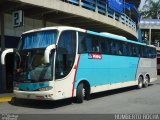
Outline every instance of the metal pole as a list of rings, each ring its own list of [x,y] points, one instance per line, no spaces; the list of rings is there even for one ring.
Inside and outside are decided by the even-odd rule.
[[[81,0],[79,0],[79,5],[81,8]]]
[[[124,15],[125,13],[125,0],[124,1]]]
[[[149,30],[149,45],[151,45],[151,36],[152,38],[151,31],[151,27]]]
[[[4,13],[0,13],[0,19],[1,33],[1,51],[4,51],[5,49],[5,44],[4,31]]]
[[[95,3],[96,1],[95,8],[95,12],[98,13],[98,1],[96,0]]]
[[[108,2],[106,0],[106,9],[105,14],[108,18]]]
[[[0,13],[0,22],[1,36],[1,51],[2,53],[5,49],[5,39],[4,26],[4,13],[2,10]],[[1,70],[2,68],[2,73],[1,71],[2,75],[1,77],[2,79],[2,92],[5,92],[6,90],[6,66],[4,65],[2,65]]]
[[[45,16],[46,15],[42,14],[42,21],[43,27],[46,27],[46,21]]]

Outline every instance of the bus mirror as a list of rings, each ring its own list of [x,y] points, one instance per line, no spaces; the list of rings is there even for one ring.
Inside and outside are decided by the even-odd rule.
[[[49,58],[51,50],[56,49],[56,45],[52,45],[48,46],[45,50],[44,55],[44,60],[46,64],[49,63],[50,63],[50,58]]]
[[[1,55],[1,64],[4,65],[5,65],[5,58],[8,53],[13,53],[14,51],[14,49],[7,49],[3,51]]]

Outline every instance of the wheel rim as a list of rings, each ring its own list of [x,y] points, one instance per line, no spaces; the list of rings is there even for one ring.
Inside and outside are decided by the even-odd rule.
[[[139,88],[142,88],[143,83],[141,82],[143,81],[139,81]]]
[[[145,80],[144,85],[147,86],[148,86],[149,82],[149,79],[147,75],[145,78]]]
[[[141,76],[139,79],[139,83],[138,84],[139,88],[142,88],[143,84]]]
[[[83,99],[85,96],[85,92],[86,92],[84,88],[82,90]]]

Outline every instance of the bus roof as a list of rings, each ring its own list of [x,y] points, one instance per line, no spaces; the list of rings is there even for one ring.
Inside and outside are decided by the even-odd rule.
[[[51,30],[55,30],[55,29],[60,31],[65,30],[75,30],[80,32],[84,32],[95,35],[109,38],[118,40],[131,43],[142,45],[152,47],[156,47],[154,46],[148,45],[144,43],[137,42],[132,40],[129,40],[124,37],[119,37],[118,35],[110,34],[101,33],[95,32],[92,31],[79,28],[67,26],[57,26],[53,27],[48,27],[35,29],[27,31],[22,34],[25,34],[35,32],[42,31]]]
[[[82,32],[86,32],[86,30],[84,29],[74,27],[64,26],[56,26],[54,27],[47,27],[35,29],[27,31],[22,34],[25,34],[35,32],[41,31],[52,30],[60,30],[58,31],[67,30],[74,30]]]
[[[109,35],[114,36],[118,38],[122,38],[127,39],[126,37],[114,34],[106,32],[101,32],[101,34]]]

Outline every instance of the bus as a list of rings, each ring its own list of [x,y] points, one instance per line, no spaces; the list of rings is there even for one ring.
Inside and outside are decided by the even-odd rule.
[[[157,52],[157,75],[160,75],[160,51],[158,49]]]
[[[8,53],[13,52],[15,57],[14,64],[14,93],[17,98],[31,99],[44,100],[57,100],[69,98],[76,98],[77,102],[81,103],[85,100],[87,100],[90,98],[90,94],[115,89],[132,86],[137,86],[138,88],[147,87],[149,83],[154,81],[157,79],[156,68],[157,70],[156,61],[156,48],[145,44],[129,40],[123,37],[119,37],[115,35],[95,32],[78,28],[65,26],[58,26],[56,27],[49,27],[27,31],[22,34],[20,42],[17,49],[8,49],[2,53],[1,60],[2,64],[5,64],[5,55]]]

